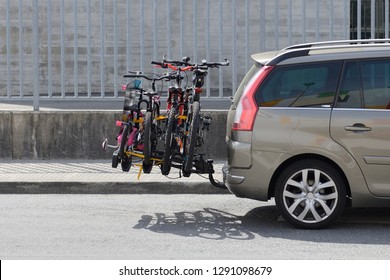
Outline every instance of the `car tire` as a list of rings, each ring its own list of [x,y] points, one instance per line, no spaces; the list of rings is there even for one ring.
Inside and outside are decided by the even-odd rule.
[[[284,219],[296,227],[306,229],[318,229],[326,227],[334,223],[341,214],[345,207],[346,203],[346,188],[345,183],[338,170],[329,164],[319,160],[310,159],[298,161],[292,164],[283,170],[276,183],[275,190],[275,202]]]

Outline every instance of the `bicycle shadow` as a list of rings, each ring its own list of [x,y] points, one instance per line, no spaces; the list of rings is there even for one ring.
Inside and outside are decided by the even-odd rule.
[[[390,245],[390,241],[388,237],[388,231],[383,229],[390,229],[390,213],[384,209],[354,209],[346,210],[344,214],[334,226],[325,229],[317,230],[303,230],[295,228],[286,222],[281,218],[276,206],[264,206],[254,208],[243,216],[236,215],[228,212],[212,208],[205,208],[196,212],[184,211],[171,214],[157,213],[154,215],[143,215],[133,229],[146,229],[157,233],[172,234],[187,237],[195,237],[218,240],[228,239],[247,240],[255,239],[257,236],[282,238],[283,239],[325,243],[356,244],[381,244]]]
[[[161,233],[168,233],[188,237],[199,237],[209,239],[214,239],[219,240],[228,238],[232,239],[247,240],[255,239],[255,233],[249,226],[251,218],[247,218],[216,209],[212,208],[204,208],[203,210],[192,212],[179,212],[169,215],[162,213],[155,213],[155,216],[149,215],[143,215],[136,225],[132,228],[137,229],[147,229],[154,232]]]

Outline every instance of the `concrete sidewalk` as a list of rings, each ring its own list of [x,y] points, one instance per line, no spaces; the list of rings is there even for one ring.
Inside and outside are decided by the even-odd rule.
[[[162,175],[158,166],[155,166],[150,174],[141,174],[138,179],[139,167],[133,166],[129,172],[123,172],[119,164],[117,169],[111,168],[111,159],[107,160],[0,160],[0,193],[3,194],[140,194],[144,193],[167,194],[187,193],[204,194],[229,193],[227,190],[214,187],[210,182],[207,174],[201,175],[193,174],[188,178],[180,177],[179,170],[174,167],[168,177]],[[215,173],[214,178],[222,182],[222,162],[218,162],[214,164]]]

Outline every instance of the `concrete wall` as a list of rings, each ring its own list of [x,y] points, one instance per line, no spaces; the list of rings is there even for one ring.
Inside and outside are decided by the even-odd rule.
[[[108,138],[112,144],[119,129],[115,126],[115,121],[120,119],[121,113],[117,111],[103,111],[99,112],[85,111],[26,112],[16,111],[11,112],[0,112],[0,158],[7,159],[104,159],[111,160],[112,150],[108,151],[103,151],[101,145],[104,139]],[[205,111],[201,114],[206,114],[211,116],[213,120],[210,131],[205,138],[206,145],[199,151],[205,153],[207,158],[212,158],[221,160],[226,158],[226,147],[225,140],[227,111],[215,112],[211,112]]]

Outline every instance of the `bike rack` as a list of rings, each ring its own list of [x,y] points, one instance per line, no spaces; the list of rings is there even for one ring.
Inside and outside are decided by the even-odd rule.
[[[190,173],[201,174],[208,174],[209,176],[209,180],[212,185],[219,188],[225,189],[227,188],[224,183],[222,183],[214,179],[213,175],[215,172],[213,164],[213,159],[209,159],[205,160],[203,156],[203,154],[198,154],[194,156],[193,165],[194,168],[195,166],[195,170]]]
[[[174,79],[178,87],[183,76],[179,73],[190,70],[196,73],[193,80],[193,85],[190,89],[194,89],[193,101],[199,101],[199,95],[202,91],[205,77],[209,68],[218,68],[221,66],[228,66],[229,62],[226,57],[224,62],[208,62],[204,60],[199,64],[195,64],[189,63],[190,57],[185,57],[180,61],[168,61],[164,55],[162,62],[152,60],[151,64],[157,65],[163,68],[170,68],[173,72],[166,75],[154,76],[151,78],[146,76],[141,72],[136,72],[128,71],[129,73],[122,76],[126,78],[144,78],[152,82],[153,93],[155,93],[155,81],[171,80]],[[217,180],[215,180],[213,175],[215,172],[212,159],[205,159],[203,154],[194,154],[192,161],[192,168],[190,172],[184,171],[183,164],[185,161],[182,154],[178,154],[170,155],[171,167],[180,169],[180,178],[182,173],[184,177],[188,177],[192,174],[208,174],[209,180],[213,186],[220,188],[226,189],[225,185]],[[136,157],[142,160],[145,158],[142,151],[133,150],[129,151],[124,151],[125,155],[118,156],[119,145],[109,145],[107,139],[102,144],[103,149],[114,148],[115,150],[112,157],[112,167],[116,168],[121,161],[123,171],[129,171],[132,164],[132,158]],[[152,152],[151,159],[153,165],[161,166],[163,162],[164,152],[158,150]],[[208,131],[212,120],[210,116],[201,117],[203,126],[202,130]],[[177,117],[179,124],[187,119],[187,115],[181,115],[180,113]],[[138,175],[138,180],[144,167],[143,164],[137,164],[140,168]],[[149,173],[151,165],[149,163],[145,168],[144,173]],[[137,111],[140,112],[140,103],[144,100],[139,100]],[[167,116],[158,116],[159,120],[164,120]],[[135,89],[140,90],[140,84],[134,85]],[[198,138],[194,144],[199,147],[202,143],[198,144]],[[132,111],[131,107],[124,107],[124,109]],[[127,91],[129,89],[127,84],[124,89]],[[125,105],[128,103],[125,95]],[[152,96],[148,95],[150,101]],[[173,73],[176,75],[171,75]],[[187,170],[187,165],[185,169]]]
[[[213,159],[205,159],[203,154],[195,154],[193,162],[193,168],[190,174],[189,174],[184,177],[188,177],[192,174],[208,174],[209,182],[214,186],[222,189],[226,189],[225,184],[215,180],[213,175],[215,172],[213,163]],[[105,151],[108,148],[117,149],[113,153],[113,157],[117,157],[118,153],[117,150],[119,145],[109,145],[107,138],[102,144],[102,147]],[[172,163],[172,167],[182,170],[182,166],[183,158],[178,159],[176,156]],[[156,151],[151,159],[156,166],[160,166],[162,162],[162,158],[158,157],[159,151]],[[127,156],[136,157],[141,159],[145,158],[142,152],[132,151],[127,151],[126,154]],[[140,168],[138,172],[138,181],[142,173],[142,168],[143,170],[142,164],[133,164]]]

